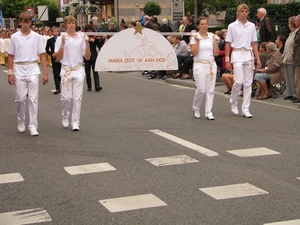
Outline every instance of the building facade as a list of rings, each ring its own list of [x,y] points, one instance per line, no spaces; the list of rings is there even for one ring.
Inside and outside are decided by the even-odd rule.
[[[75,7],[82,4],[87,5],[93,4],[98,5],[101,10],[101,12],[96,15],[100,23],[107,20],[112,17],[119,23],[123,18],[126,23],[130,23],[132,21],[136,21],[140,19],[143,13],[144,5],[149,1],[141,0],[134,0],[136,1],[128,0],[98,0],[94,1],[86,0],[62,0],[61,4],[63,8],[69,7],[69,11],[70,15],[73,15]],[[178,18],[183,16],[184,16],[184,4],[173,4],[173,2],[168,0],[159,0],[155,1],[161,6],[161,15],[157,16],[159,23],[163,18],[167,18],[171,24],[178,22]],[[89,16],[77,16],[78,21],[80,26],[83,22],[87,23],[90,19]],[[174,10],[176,14],[176,22],[173,19]],[[178,17],[178,11],[181,11],[181,16]],[[178,6],[182,7],[182,10],[178,10]],[[175,2],[184,2],[180,0]]]

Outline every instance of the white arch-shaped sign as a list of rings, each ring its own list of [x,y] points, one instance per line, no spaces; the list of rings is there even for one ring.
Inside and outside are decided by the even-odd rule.
[[[124,71],[147,70],[177,70],[178,66],[176,53],[171,45],[168,41],[162,34],[147,28],[144,28],[140,26],[136,26],[135,28],[126,29],[113,35],[102,47],[98,55],[95,68],[96,71]]]

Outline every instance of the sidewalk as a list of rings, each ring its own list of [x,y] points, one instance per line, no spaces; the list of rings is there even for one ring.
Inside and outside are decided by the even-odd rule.
[[[276,98],[274,99],[273,97],[265,100],[258,100],[254,98],[250,99],[253,101],[266,104],[282,107],[293,109],[300,110],[300,104],[294,103],[293,103],[289,100],[283,100],[286,95],[286,89],[283,94],[278,94]],[[188,87],[195,88],[195,82],[191,79],[183,80],[170,78],[166,78],[165,82],[171,84],[184,86]],[[230,98],[230,95],[223,94],[226,90],[225,84],[221,80],[217,80],[215,90],[215,94],[222,95],[226,97]]]
[[[260,103],[267,104],[275,106],[287,108],[291,109],[300,110],[300,104],[294,103],[293,103],[289,100],[283,100],[286,95],[286,91],[282,94],[278,94],[276,98],[271,98],[264,100],[258,100],[253,98],[250,100]],[[159,81],[164,82],[168,84],[177,85],[191,88],[195,88],[195,82],[191,79],[187,79],[183,80],[179,79],[168,78],[165,80],[157,79],[153,79],[149,80],[149,82],[154,81]],[[215,93],[217,95],[223,96],[229,99],[230,95],[223,94],[226,90],[225,84],[221,80],[217,80],[216,84]],[[142,72],[143,71],[132,71],[129,73],[139,76],[143,77]],[[147,79],[146,76],[145,79]]]

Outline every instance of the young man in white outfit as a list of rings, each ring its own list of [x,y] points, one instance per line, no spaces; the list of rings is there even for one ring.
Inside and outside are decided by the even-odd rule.
[[[37,136],[40,134],[37,132],[38,124],[37,120],[38,110],[38,97],[40,69],[37,62],[39,55],[42,65],[44,74],[43,77],[43,84],[48,83],[48,79],[47,64],[45,54],[45,50],[41,36],[30,29],[31,19],[31,14],[24,12],[19,15],[19,21],[21,25],[21,29],[12,35],[8,51],[8,80],[9,84],[14,85],[15,83],[16,97],[15,101],[17,104],[18,132],[25,132],[25,105],[28,93],[29,117],[29,128],[31,136]]]
[[[69,118],[71,102],[73,99],[72,120],[71,118],[72,131],[79,131],[80,119],[81,105],[84,81],[85,75],[85,71],[82,65],[83,61],[83,57],[88,61],[91,55],[89,44],[89,38],[81,33],[76,33],[75,29],[76,27],[76,19],[72,16],[65,17],[66,33],[58,37],[55,46],[55,50],[54,57],[62,63],[61,72],[61,94],[62,116],[62,123],[64,127],[69,127]]]
[[[229,25],[226,37],[225,56],[226,67],[228,70],[232,70],[231,64],[232,62],[234,71],[234,83],[232,88],[231,99],[230,97],[231,111],[235,114],[239,114],[238,105],[238,95],[242,85],[244,85],[243,90],[243,97],[242,110],[241,115],[247,118],[251,118],[252,116],[249,110],[251,98],[252,85],[253,79],[254,66],[254,62],[253,51],[257,61],[257,68],[261,68],[261,64],[257,44],[257,36],[255,27],[254,23],[249,22],[247,19],[249,12],[249,7],[245,4],[240,4],[237,9],[237,20]],[[231,63],[229,60],[230,50],[232,46]]]

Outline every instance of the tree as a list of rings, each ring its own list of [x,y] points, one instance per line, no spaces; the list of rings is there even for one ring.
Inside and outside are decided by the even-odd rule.
[[[161,14],[161,7],[158,3],[152,2],[147,2],[145,5],[143,10],[145,14],[150,16],[159,15]]]
[[[18,18],[19,14],[25,10],[28,6],[32,6],[33,8],[32,1],[33,0],[17,0],[13,1],[9,0],[1,0],[0,3],[0,9],[2,9],[4,19],[5,18]],[[49,21],[45,21],[45,24],[51,24],[55,22],[57,17],[61,17],[62,15],[58,4],[56,0],[35,0],[35,9],[37,13],[37,6],[40,5],[47,5],[48,9]]]
[[[197,0],[197,7],[198,13],[197,17],[202,16],[207,16],[210,14],[217,14],[222,11],[225,11],[230,8],[235,8],[237,7],[239,3],[244,3],[249,5],[266,4],[267,0],[217,0]],[[194,0],[185,0],[186,14],[187,15],[195,14],[194,13]]]

